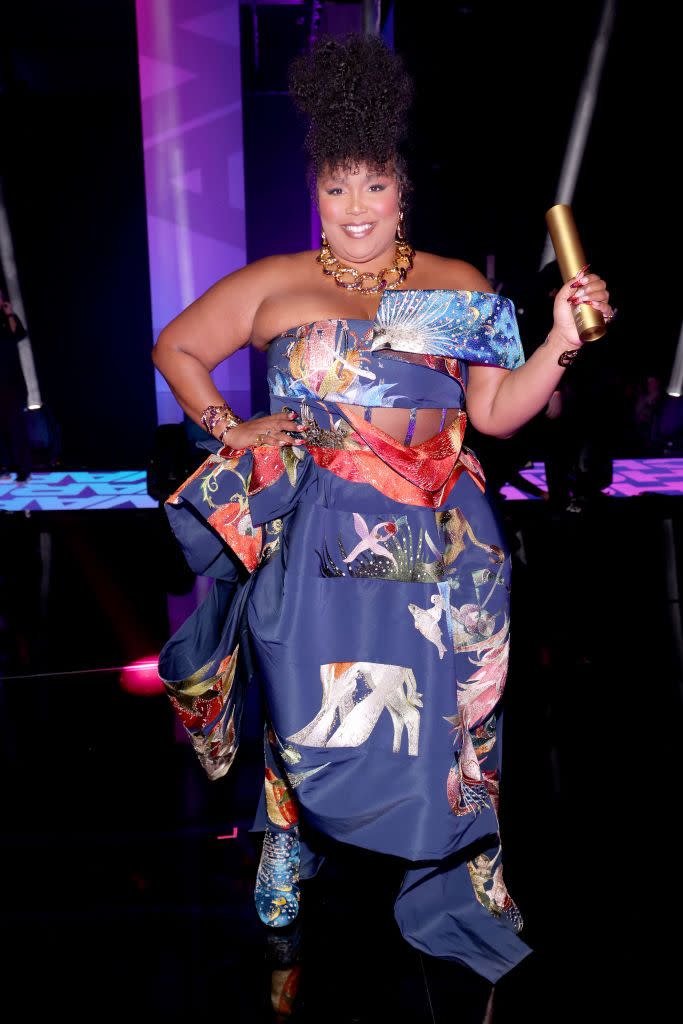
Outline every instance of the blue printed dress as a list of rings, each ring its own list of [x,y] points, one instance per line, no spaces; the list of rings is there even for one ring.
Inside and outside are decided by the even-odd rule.
[[[268,350],[270,413],[293,408],[308,427],[304,446],[255,445],[237,451],[207,439],[208,459],[164,502],[167,515],[192,571],[216,579],[208,596],[160,652],[159,674],[210,779],[226,774],[237,752],[246,686],[261,686],[268,714],[264,726],[265,779],[253,829],[265,832],[265,843],[289,835],[298,878],[314,875],[322,859],[305,840],[305,825],[335,839],[406,859],[406,871],[395,901],[395,918],[406,941],[430,955],[461,962],[494,983],[532,951],[520,938],[523,919],[503,880],[502,849],[498,816],[504,691],[510,640],[510,554],[476,454],[463,445],[468,363],[515,369],[525,361],[512,300],[487,292],[434,289],[385,291],[374,321],[336,318],[294,327],[271,340]],[[410,424],[403,443],[370,422],[369,411],[376,406],[410,408]],[[443,408],[442,430],[414,447],[408,444],[417,408]],[[291,891],[272,912],[274,927],[297,915]],[[448,409],[459,409],[455,420],[443,426]]]

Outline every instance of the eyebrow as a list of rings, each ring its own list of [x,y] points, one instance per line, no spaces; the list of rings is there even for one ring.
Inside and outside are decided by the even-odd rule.
[[[329,177],[324,180],[331,182],[336,183],[347,184],[348,178],[346,177]],[[388,176],[385,174],[380,174],[377,172],[373,172],[366,175],[365,180],[367,181],[373,178],[384,177]]]

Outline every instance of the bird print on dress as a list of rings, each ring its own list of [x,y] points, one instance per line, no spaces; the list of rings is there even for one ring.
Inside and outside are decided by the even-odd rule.
[[[449,772],[446,786],[450,807],[456,815],[474,812],[488,803],[491,795],[489,781],[481,769],[472,734],[493,712],[502,697],[508,667],[509,649],[509,620],[505,612],[503,625],[497,632],[493,632],[493,617],[476,606],[467,603],[459,609],[450,607],[463,631],[458,633],[460,653],[471,652],[476,655],[467,659],[477,667],[466,679],[457,681],[457,714],[443,717],[454,727],[455,762]],[[483,622],[483,633],[478,631]]]
[[[305,400],[309,396],[330,401],[376,406],[389,405],[406,397],[398,393],[388,394],[396,391],[394,381],[378,381],[367,352],[362,346],[358,333],[350,328],[347,319],[315,321],[293,329],[270,343],[277,348],[285,338],[293,337],[281,355],[286,367],[285,372],[276,361],[268,370],[269,389],[273,395]]]
[[[370,550],[376,555],[386,556],[395,566],[397,564],[394,555],[384,547],[382,542],[391,538],[396,532],[397,527],[393,521],[383,521],[369,529],[363,517],[359,513],[353,512],[353,519],[356,531],[361,539],[357,545],[342,559],[346,563],[351,562],[362,552]],[[384,536],[380,535],[380,531],[384,531]]]
[[[444,602],[441,595],[432,595],[431,600],[433,608],[425,609],[413,603],[408,603],[408,609],[413,617],[415,628],[429,641],[435,645],[441,660],[444,656],[447,649],[443,642],[441,629],[438,624],[444,609]]]
[[[493,846],[472,846],[464,886],[462,861],[455,867],[449,854],[496,832],[500,783],[496,717],[507,665],[510,562],[502,529],[490,512],[484,471],[474,452],[465,447],[467,363],[514,368],[524,362],[511,302],[491,293],[436,290],[383,294],[376,321],[338,318],[298,327],[272,339],[267,352],[271,415],[293,407],[308,430],[300,446],[254,444],[233,452],[214,439],[198,443],[210,456],[166,501],[166,513],[192,570],[217,581],[202,605],[160,654],[161,673],[171,681],[198,671],[207,682],[244,636],[230,693],[206,692],[195,737],[205,769],[216,778],[235,758],[244,692],[252,676],[262,684],[272,733],[254,831],[266,831],[255,894],[259,917],[277,931],[297,917],[299,865],[309,873],[316,858],[303,827],[309,813],[329,835],[434,866],[407,870],[394,913],[408,942],[421,930],[440,955],[455,955],[493,982],[529,951],[499,925],[517,920],[503,888],[500,852]],[[427,441],[409,445],[385,432],[357,407],[451,408],[457,415]],[[442,898],[446,910],[468,921],[468,941],[445,918],[432,922],[420,912]],[[404,828],[391,829],[399,804]]]
[[[497,294],[477,291],[436,289],[432,291],[397,290],[384,293],[376,316],[371,350],[392,349],[417,353],[427,353],[459,358],[474,363],[489,364],[513,369],[524,362],[513,300]]]
[[[516,933],[520,932],[524,924],[522,916],[516,904],[510,895],[504,882],[502,864],[493,867],[503,851],[500,842],[497,851],[493,857],[489,857],[486,853],[479,854],[467,863],[470,876],[477,899],[490,913],[497,917],[501,917],[510,921]]]

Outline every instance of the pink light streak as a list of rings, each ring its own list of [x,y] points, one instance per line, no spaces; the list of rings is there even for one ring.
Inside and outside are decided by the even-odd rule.
[[[164,685],[158,674],[158,657],[149,657],[139,659],[123,667],[121,671],[120,682],[121,688],[125,691],[140,696],[155,696],[165,692]]]

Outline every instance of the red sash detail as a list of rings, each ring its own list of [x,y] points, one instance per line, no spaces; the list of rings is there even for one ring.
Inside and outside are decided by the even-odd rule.
[[[309,451],[318,465],[349,481],[367,483],[396,501],[428,507],[440,507],[463,471],[467,471],[481,491],[485,492],[486,480],[481,464],[471,452],[461,450],[467,420],[465,411],[461,409],[455,420],[440,433],[416,445],[408,446],[351,410],[345,409],[343,414],[353,427],[356,435],[368,446],[366,450],[338,449],[307,445]]]

